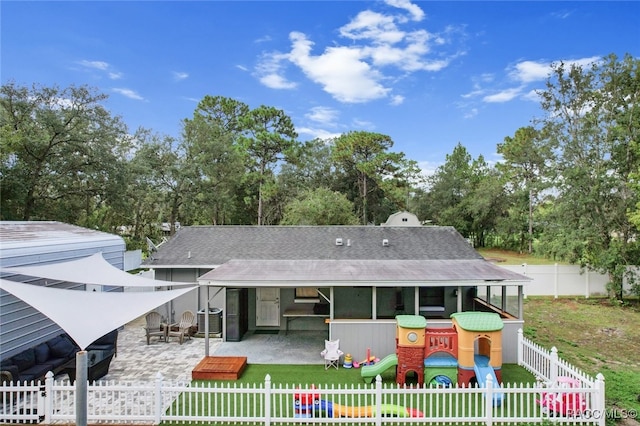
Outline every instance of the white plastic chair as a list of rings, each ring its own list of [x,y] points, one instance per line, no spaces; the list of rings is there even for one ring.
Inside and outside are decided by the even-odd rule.
[[[340,357],[345,353],[339,349],[339,339],[336,340],[332,341],[325,340],[325,349],[319,354],[324,358],[325,364],[325,371],[331,367],[338,369],[340,361]]]

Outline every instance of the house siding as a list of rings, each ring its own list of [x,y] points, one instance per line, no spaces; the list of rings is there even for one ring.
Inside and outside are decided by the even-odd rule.
[[[0,222],[0,233],[2,237],[2,244],[0,248],[0,268],[42,264],[68,261],[85,257],[100,252],[109,263],[121,270],[124,266],[124,253],[126,249],[124,241],[121,237],[56,222]],[[47,340],[63,332],[57,324],[23,301],[0,289],[0,358],[4,359]],[[23,276],[16,277],[12,274],[2,273],[2,278],[13,276],[11,280],[43,285],[45,281]],[[59,288],[84,289],[84,284],[53,282],[49,279],[46,285]]]

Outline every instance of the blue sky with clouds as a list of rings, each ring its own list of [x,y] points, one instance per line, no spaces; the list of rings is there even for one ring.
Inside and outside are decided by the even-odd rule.
[[[121,115],[132,131],[140,126],[178,137],[183,119],[191,116],[198,101],[206,95],[220,95],[243,101],[253,108],[263,105],[279,107],[293,119],[301,141],[332,136],[355,129],[386,133],[395,141],[393,151],[402,151],[428,171],[441,164],[459,141],[476,157],[481,154],[489,161],[497,160],[495,145],[542,114],[534,90],[542,89],[552,61],[588,63],[609,54],[640,56],[640,2],[557,1],[428,1],[389,0],[383,1],[36,1],[1,1],[1,79],[23,85],[89,85],[110,96],[106,105],[114,115]]]

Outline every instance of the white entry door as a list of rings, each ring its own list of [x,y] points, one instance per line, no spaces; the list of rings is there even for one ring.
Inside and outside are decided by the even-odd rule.
[[[280,304],[279,300],[280,290],[279,288],[256,288],[256,326],[280,326]]]

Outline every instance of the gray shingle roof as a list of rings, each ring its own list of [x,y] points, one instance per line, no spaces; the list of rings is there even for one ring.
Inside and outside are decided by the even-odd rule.
[[[494,265],[482,259],[469,260],[232,260],[200,277],[199,281],[219,286],[230,285],[239,285],[243,287],[266,286],[291,287],[296,287],[304,283],[308,285],[355,286],[362,285],[391,286],[437,282],[441,285],[460,285],[465,282],[500,281],[525,281],[527,277]]]
[[[328,226],[193,226],[182,228],[167,242],[161,245],[144,264],[151,267],[212,267],[221,265],[232,259],[267,260],[444,260],[483,259],[453,227]],[[342,246],[336,245],[336,239],[342,239]],[[383,240],[388,240],[388,245],[383,247]]]

